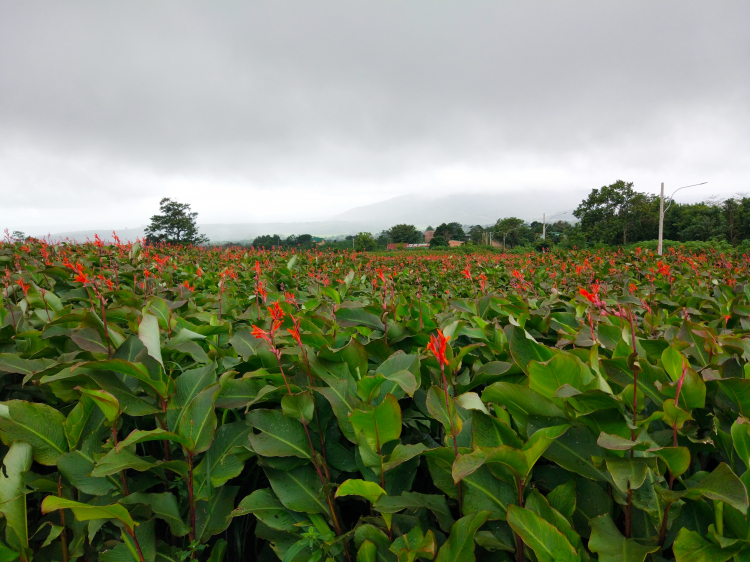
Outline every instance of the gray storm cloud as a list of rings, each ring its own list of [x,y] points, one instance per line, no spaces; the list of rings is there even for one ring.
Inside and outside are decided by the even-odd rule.
[[[663,180],[674,186],[708,180],[710,192],[685,194],[695,199],[714,193],[725,196],[750,189],[750,9],[748,2],[568,2],[564,3],[410,2],[23,2],[4,0],[0,10],[0,226],[27,230],[139,225],[147,221],[163,195],[190,202],[205,223],[329,218],[346,209],[408,193],[509,192],[532,189],[581,192],[623,178],[652,193]]]

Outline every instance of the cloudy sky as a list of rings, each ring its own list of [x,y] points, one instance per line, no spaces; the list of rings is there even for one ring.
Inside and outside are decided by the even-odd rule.
[[[409,193],[447,194],[591,189],[621,179],[634,182],[638,190],[656,192],[662,180],[669,188],[708,180],[709,185],[680,192],[683,201],[750,191],[750,1],[497,2],[463,1],[324,1],[192,2],[188,1],[50,2],[0,0],[0,226],[37,233],[86,228],[124,228],[145,224],[165,195],[192,204],[202,223],[320,220],[354,207]]]

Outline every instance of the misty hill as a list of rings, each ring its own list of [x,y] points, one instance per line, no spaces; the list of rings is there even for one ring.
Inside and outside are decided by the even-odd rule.
[[[279,234],[282,238],[290,235],[309,234],[326,238],[342,235],[355,234],[362,231],[377,233],[399,223],[413,224],[421,229],[431,226],[435,227],[444,222],[458,222],[464,225],[489,225],[503,217],[516,216],[529,221],[542,220],[542,213],[547,213],[548,218],[558,213],[574,209],[586,195],[585,190],[562,193],[527,190],[500,194],[466,193],[434,198],[424,195],[409,194],[368,205],[354,208],[333,217],[329,221],[221,224],[199,224],[200,232],[207,235],[212,242],[239,241],[251,241],[257,236]],[[92,239],[97,232],[103,240],[111,239],[111,229],[93,229],[52,234],[52,240],[70,239],[81,242]],[[124,241],[144,237],[144,227],[118,230],[117,235]],[[572,214],[568,213],[555,219],[573,220]]]
[[[475,193],[454,194],[437,198],[413,194],[397,197],[369,205],[354,208],[333,217],[337,220],[375,223],[385,228],[400,223],[413,224],[420,228],[437,225],[446,222],[458,222],[465,225],[486,225],[495,223],[498,218],[513,216],[529,221],[542,220],[542,214],[546,213],[548,217],[561,212],[574,209],[587,194],[587,190],[561,192],[528,190],[497,194]],[[571,213],[558,218],[575,220]]]

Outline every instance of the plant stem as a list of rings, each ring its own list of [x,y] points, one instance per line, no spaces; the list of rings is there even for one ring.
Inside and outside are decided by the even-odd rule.
[[[516,534],[517,561],[518,562],[524,562],[524,545],[523,541],[520,536],[521,535]],[[523,497],[523,489],[524,485],[520,478],[516,477],[517,482],[518,498],[518,506],[522,508],[524,504]]]

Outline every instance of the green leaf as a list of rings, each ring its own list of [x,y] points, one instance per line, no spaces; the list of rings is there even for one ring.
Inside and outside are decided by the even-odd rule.
[[[490,402],[500,404],[506,407],[521,430],[525,435],[529,415],[536,415],[548,418],[552,417],[567,418],[565,412],[547,398],[524,386],[503,382],[497,382],[485,389],[482,394],[482,399],[485,403]]]
[[[211,536],[218,534],[226,530],[231,522],[230,516],[234,506],[234,499],[239,489],[237,486],[223,486],[215,491],[212,495],[209,500],[198,501],[196,505],[196,536],[204,543],[208,542]]]
[[[159,321],[155,315],[148,313],[144,313],[141,318],[138,331],[138,337],[147,349],[149,355],[157,361],[164,367],[161,351]]]
[[[264,470],[274,492],[284,506],[293,511],[308,513],[329,513],[321,483],[315,469],[309,465],[302,465],[290,471],[285,471],[264,467]]]
[[[383,463],[383,471],[388,471],[408,461],[417,456],[421,455],[427,448],[426,446],[420,443],[412,445],[402,445],[399,442],[389,456],[387,462]]]
[[[335,315],[337,323],[344,327],[361,326],[365,326],[375,330],[385,331],[384,323],[375,315],[367,312],[361,308],[341,308],[336,311]]]
[[[80,387],[77,387],[77,390],[91,398],[104,414],[107,420],[111,423],[118,419],[120,413],[120,408],[119,403],[115,397],[107,391],[101,390],[93,390]]]
[[[740,415],[731,426],[731,434],[735,450],[746,467],[750,467],[750,420]]]
[[[437,519],[440,527],[443,531],[448,532],[453,524],[454,520],[450,510],[445,496],[441,495],[430,495],[413,492],[405,492],[398,496],[381,495],[373,505],[374,509],[382,513],[392,514],[407,509],[414,509],[425,508],[431,511]]]
[[[572,523],[573,515],[576,509],[576,481],[571,479],[553,489],[547,496],[550,506],[565,516],[568,521]]]
[[[434,562],[472,562],[475,560],[474,547],[475,549],[474,537],[477,531],[488,519],[489,513],[485,511],[481,511],[465,516],[452,525],[448,540],[442,545]]]
[[[434,532],[430,529],[425,535],[420,526],[416,525],[407,533],[397,538],[390,547],[390,550],[399,557],[399,561],[408,562],[413,562],[418,557],[422,557],[430,560],[434,557],[437,547]]]
[[[20,553],[28,551],[28,535],[26,489],[23,480],[25,473],[31,469],[32,461],[32,446],[26,443],[17,441],[12,443],[3,461],[3,469],[0,473],[0,512],[6,520],[5,531],[5,539],[12,549]]]
[[[11,373],[16,373],[25,375],[29,375],[46,369],[55,363],[53,360],[43,358],[41,359],[22,359],[19,355],[10,353],[0,353],[0,371]]]
[[[377,483],[356,479],[349,479],[342,483],[338,488],[335,495],[337,497],[352,495],[357,495],[366,499],[371,503],[375,503],[379,497],[386,493]]]
[[[730,559],[744,549],[745,545],[741,543],[731,545],[727,548],[723,548],[705,540],[697,533],[682,527],[673,545],[673,551],[675,555],[676,562],[724,562]]]
[[[714,471],[707,475],[699,473],[694,477],[684,481],[686,489],[678,491],[670,491],[656,486],[656,491],[667,500],[673,502],[683,498],[696,500],[703,496],[709,499],[726,503],[730,505],[746,516],[748,505],[748,494],[744,484],[726,463],[721,463]]]
[[[678,381],[682,375],[684,365],[687,361],[678,349],[673,345],[671,345],[662,352],[661,358],[664,369],[674,382]]]
[[[642,486],[648,473],[649,466],[644,458],[605,458],[606,466],[612,477],[614,483],[621,492],[626,493],[628,489],[636,490]]]
[[[30,444],[33,449],[34,460],[42,465],[53,466],[62,454],[68,451],[68,444],[64,428],[65,418],[59,411],[45,404],[28,402],[17,400],[13,400],[0,403],[0,437],[5,444],[9,445],[15,441],[22,441]]]
[[[148,470],[154,466],[153,459],[146,458],[135,455],[130,449],[124,449],[118,452],[116,449],[112,449],[100,459],[99,459],[91,473],[92,477],[102,477],[114,474],[127,469],[133,469],[140,472]]]
[[[540,362],[546,362],[554,357],[555,352],[547,347],[533,341],[524,329],[518,326],[512,326],[510,325],[506,327],[505,331],[509,341],[509,350],[516,364],[522,369],[525,374],[529,375],[529,363],[533,360]]]
[[[508,515],[507,520],[510,526],[535,553],[539,562],[573,562],[579,559],[577,551],[557,528],[531,511],[511,504],[508,508]]]
[[[261,521],[270,527],[274,529],[290,532],[296,532],[296,525],[298,521],[290,511],[285,508],[275,495],[272,490],[268,488],[256,490],[241,500],[236,509],[232,512],[231,516],[235,517],[247,514],[253,514]]]
[[[283,415],[301,422],[309,423],[313,420],[315,405],[311,392],[307,390],[302,392],[294,394],[288,394],[282,397],[281,404]]]
[[[446,401],[446,393],[439,387],[434,385],[428,390],[426,405],[430,414],[443,425],[446,433],[446,438],[456,438],[461,432],[463,423],[458,413],[454,399],[450,395]]]
[[[379,453],[383,445],[400,437],[402,428],[401,409],[395,397],[389,394],[377,407],[370,407],[366,410],[356,409],[348,416],[357,437],[362,435],[371,449]]]
[[[131,517],[127,510],[121,504],[115,504],[103,506],[94,506],[55,496],[47,496],[42,503],[41,510],[44,515],[60,509],[70,509],[78,521],[86,521],[96,519],[116,519],[124,524],[128,531],[132,533],[137,524]]]
[[[390,551],[391,542],[383,531],[370,524],[364,524],[357,527],[354,532],[355,544],[360,550],[364,560],[375,560],[378,562],[398,562],[395,554]],[[375,548],[369,546],[365,547],[368,543],[373,545]],[[358,553],[358,562],[360,559],[360,553]]]
[[[589,523],[592,530],[591,537],[588,544],[591,551],[598,554],[600,562],[644,562],[649,553],[657,552],[659,546],[645,546],[632,539],[625,538],[616,527],[609,514],[593,518]]]
[[[312,459],[310,447],[302,426],[298,421],[285,416],[278,410],[253,410],[247,414],[247,419],[253,427],[261,431],[261,434],[249,434],[249,441],[252,448],[258,455],[265,457],[284,457],[293,456],[306,459]]]
[[[125,448],[138,443],[152,441],[169,441],[179,443],[188,448],[192,443],[189,439],[163,429],[158,428],[153,430],[133,430],[125,439],[118,442],[117,447],[118,452]]]
[[[377,546],[372,542],[368,540],[364,540],[361,545],[357,553],[356,562],[377,562],[377,554],[378,556]]]
[[[193,455],[206,451],[210,446],[215,434],[217,423],[216,413],[214,407],[214,398],[221,387],[217,384],[208,387],[196,395],[187,407],[178,429],[178,433],[192,444],[186,447]]]
[[[533,360],[528,363],[529,388],[548,398],[554,398],[558,389],[564,385],[569,385],[575,389],[581,390],[584,386],[582,365],[575,356],[560,352],[545,363]]]
[[[659,456],[667,465],[672,476],[676,477],[680,476],[686,472],[690,466],[691,460],[690,450],[686,447],[677,446],[679,447],[666,447],[649,449],[649,452]]]
[[[120,503],[124,505],[133,505],[138,504],[147,505],[151,510],[154,516],[164,520],[169,524],[171,533],[176,536],[185,536],[190,530],[189,526],[184,523],[179,513],[179,509],[176,497],[172,494],[167,492],[163,493],[146,493],[138,492],[129,495],[120,500]]]

